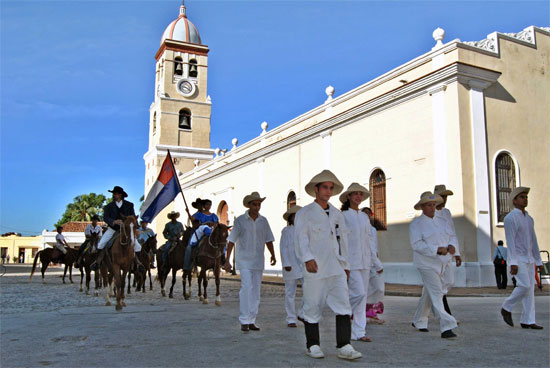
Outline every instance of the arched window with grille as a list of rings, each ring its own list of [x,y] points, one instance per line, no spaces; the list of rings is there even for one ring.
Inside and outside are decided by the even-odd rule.
[[[516,186],[516,170],[514,161],[511,155],[506,152],[501,152],[497,157],[495,161],[495,174],[496,190],[497,214],[498,222],[503,222],[504,218],[510,211],[514,207],[508,197]]]
[[[287,197],[287,210],[291,208],[292,207],[296,206],[296,195],[294,191],[290,191]]]
[[[384,173],[381,169],[377,169],[370,175],[369,185],[369,189],[371,193],[370,202],[370,207],[374,214],[374,219],[377,230],[387,230],[386,199],[386,178]]]
[[[183,74],[183,62],[182,58],[178,56],[178,57],[175,58],[174,63],[174,75],[182,76]]]
[[[189,62],[189,77],[196,78],[198,77],[198,67],[197,62],[195,59],[191,59]]]
[[[157,114],[155,111],[153,115],[152,130],[153,134],[157,133],[156,132],[157,118]]]
[[[181,109],[179,112],[179,129],[183,129],[190,130],[191,128],[191,114],[190,110],[186,109]]]

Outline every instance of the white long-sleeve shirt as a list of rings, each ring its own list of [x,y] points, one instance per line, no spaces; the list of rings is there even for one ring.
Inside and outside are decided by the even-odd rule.
[[[444,270],[444,266],[449,261],[437,255],[437,247],[448,247],[449,235],[446,233],[443,221],[435,216],[431,218],[422,214],[411,222],[409,229],[409,234],[411,246],[413,250],[413,264],[420,269],[432,269],[440,275]]]
[[[86,236],[91,236],[92,234],[93,233],[98,234],[100,238],[102,235],[102,227],[98,225],[94,226],[92,225],[94,224],[88,224],[85,229],[85,231],[84,231]]]
[[[308,272],[304,264],[303,271],[304,278],[319,279],[344,274],[344,270],[349,270],[350,266],[348,260],[348,243],[346,226],[344,217],[340,211],[329,203],[328,216],[325,210],[318,203],[314,202],[302,208],[296,215],[295,220],[295,237],[296,255],[302,264],[310,260],[315,260],[318,267],[317,273],[312,273]]]
[[[445,233],[447,234],[447,245],[453,245],[456,251],[454,255],[448,253],[445,255],[440,257],[444,263],[450,262],[454,256],[460,256],[460,251],[458,241],[454,224],[451,213],[447,208],[443,208],[440,210],[436,210],[435,213],[434,218],[437,218],[438,220],[442,220],[441,226],[445,229]]]
[[[374,252],[372,244],[374,241],[372,234],[370,221],[367,215],[363,212],[359,210],[350,209],[342,212],[345,219],[348,233],[349,261],[351,270],[363,270],[370,269],[373,259],[376,259],[376,253]]]
[[[255,221],[248,214],[248,210],[245,213],[237,218],[227,240],[235,244],[235,250],[236,268],[240,270],[242,269],[253,270],[264,270],[264,252],[266,243],[274,241],[274,238],[268,222],[266,218],[259,214]]]
[[[296,253],[294,244],[295,238],[295,226],[286,226],[282,231],[281,235],[280,246],[281,263],[282,263],[283,280],[292,280],[299,279],[303,277],[301,267],[302,269],[301,263],[298,259]],[[286,271],[284,267],[291,267],[291,271]]]
[[[542,265],[542,261],[534,228],[534,220],[526,211],[523,215],[523,212],[515,207],[504,219],[505,234],[508,248],[507,261],[508,265],[518,265],[518,262],[531,263],[538,265]]]
[[[373,268],[377,271],[379,271],[383,269],[383,265],[378,256],[378,245],[377,232],[375,227],[371,225],[370,224],[371,235],[372,233],[373,242],[371,243],[372,249],[376,257],[372,259],[371,268]]]

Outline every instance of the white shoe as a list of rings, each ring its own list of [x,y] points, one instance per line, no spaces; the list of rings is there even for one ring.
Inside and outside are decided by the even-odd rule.
[[[313,345],[308,349],[306,351],[306,355],[307,355],[313,358],[318,359],[324,358],[324,354],[320,348],[320,346],[318,345]]]
[[[338,352],[337,357],[343,359],[350,360],[354,360],[362,357],[362,354],[354,349],[350,344],[348,344],[338,349]]]

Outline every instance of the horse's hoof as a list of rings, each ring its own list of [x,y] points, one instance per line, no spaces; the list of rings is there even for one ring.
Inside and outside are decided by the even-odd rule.
[[[79,292],[83,292],[83,288],[81,288],[80,287]]]
[[[200,296],[199,299],[200,301],[204,301],[204,300],[203,296]]]
[[[186,294],[185,296],[184,294],[184,300],[189,300],[190,298],[190,296]]]
[[[217,306],[221,306],[221,301],[216,301],[215,304]]]
[[[123,301],[121,301],[121,305],[122,307],[126,307],[126,303]]]
[[[208,299],[204,298],[206,299],[203,299],[203,304],[208,304]]]
[[[122,309],[122,305],[117,304],[115,307],[115,308],[117,311],[121,311]]]
[[[169,298],[171,298],[172,300],[173,296],[172,293],[171,295],[170,293]]]
[[[90,293],[87,289],[85,293],[86,295],[90,295]]]
[[[97,296],[95,297],[99,296],[99,294],[96,290],[96,292],[94,292],[94,296]]]
[[[110,306],[113,304],[109,301],[108,300],[105,304],[105,306]]]
[[[74,283],[71,279],[70,283],[73,284]]]

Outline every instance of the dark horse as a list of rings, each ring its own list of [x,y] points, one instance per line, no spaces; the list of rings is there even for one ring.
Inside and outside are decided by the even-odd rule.
[[[172,270],[172,282],[169,294],[169,298],[173,298],[173,290],[176,280],[176,275],[178,270],[183,269],[186,247],[193,232],[193,228],[187,227],[183,235],[181,240],[179,240],[174,244],[172,244],[172,248],[167,256],[165,265],[162,255],[165,248],[165,244],[157,250],[157,268],[158,272],[157,277],[160,283],[162,296],[166,296],[165,288],[167,276]],[[184,289],[185,287],[185,279],[183,279]]]
[[[97,253],[91,251],[96,248],[99,240],[99,234],[95,233],[92,233],[90,238],[88,239],[87,248],[84,252],[81,257],[80,265],[80,269],[84,269],[86,277],[86,284],[85,282],[86,290],[86,295],[89,295],[91,276],[92,271],[90,267],[97,257]],[[100,275],[100,271],[94,271],[94,278],[95,290],[94,295],[97,296],[99,295],[99,289],[101,284]],[[83,292],[82,283],[82,278],[81,276],[80,290],[78,291]]]
[[[216,295],[215,304],[220,307],[221,303],[220,288],[220,277],[221,259],[229,232],[229,227],[223,224],[218,223],[214,227],[210,235],[202,238],[198,245],[199,249],[195,265],[201,269],[198,278],[198,295],[203,304],[208,304],[207,291],[208,279],[206,273],[208,270],[212,269],[214,274],[216,287]],[[185,271],[184,278],[188,274],[190,277],[192,271]],[[201,281],[203,285],[204,294],[201,291]]]
[[[54,254],[54,248],[47,248],[36,253],[30,277],[31,281],[36,268],[38,259],[40,257],[42,278],[42,282],[45,283],[44,275],[47,268],[50,262],[52,262],[52,257]],[[72,276],[72,267],[78,256],[78,251],[74,249],[70,248],[66,248],[67,251],[62,262],[65,266],[62,280],[65,284],[65,278],[68,268],[69,270],[69,279],[71,283],[73,283]],[[55,253],[60,253],[60,250],[55,249]]]
[[[122,216],[123,222],[120,226],[119,235],[114,241],[108,252],[111,253],[105,256],[101,265],[101,273],[105,290],[105,298],[107,307],[111,305],[109,297],[110,285],[108,272],[111,273],[114,279],[116,290],[116,305],[115,310],[120,311],[126,305],[124,300],[125,284],[127,274],[134,261],[134,242],[136,238],[137,224],[135,216]]]
[[[143,272],[138,271],[135,263],[131,270],[128,274],[128,285],[127,294],[131,294],[131,274],[134,273],[134,285],[137,281],[136,292],[143,291],[141,292],[145,293],[145,284],[148,273],[150,284],[150,290],[152,290],[151,263],[154,257],[157,250],[157,242],[156,235],[148,238],[146,242],[142,245],[142,249],[137,256],[145,268]]]

